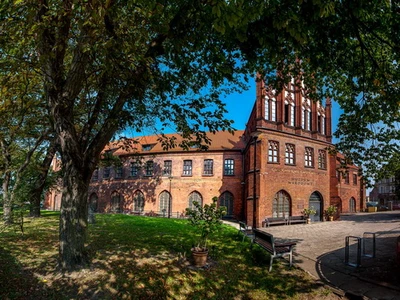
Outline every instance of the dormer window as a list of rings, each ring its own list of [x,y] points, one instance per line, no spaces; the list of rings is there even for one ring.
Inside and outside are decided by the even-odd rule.
[[[142,151],[149,151],[156,145],[154,144],[144,144],[146,145],[142,145]]]

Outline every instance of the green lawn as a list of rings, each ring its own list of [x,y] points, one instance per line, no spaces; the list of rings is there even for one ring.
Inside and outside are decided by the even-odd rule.
[[[262,249],[255,247],[251,251],[249,241],[241,242],[242,238],[237,235],[237,230],[232,227],[224,225],[211,241],[209,267],[204,269],[193,269],[190,263],[190,249],[193,242],[194,233],[187,220],[120,215],[97,215],[97,223],[89,227],[88,249],[92,259],[91,266],[78,272],[63,274],[56,272],[58,244],[58,222],[59,214],[54,212],[43,212],[43,217],[38,219],[26,219],[24,236],[16,227],[9,228],[0,232],[0,284],[0,299],[333,299],[334,295],[313,281],[307,274],[296,268],[289,269],[287,262],[277,260],[271,273],[268,272],[269,257]]]

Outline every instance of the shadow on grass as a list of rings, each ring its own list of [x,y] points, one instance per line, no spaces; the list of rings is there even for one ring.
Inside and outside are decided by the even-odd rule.
[[[34,275],[33,272],[28,270],[18,262],[16,258],[3,248],[0,248],[0,280],[1,284],[0,295],[0,299],[60,299],[57,292],[46,286],[47,285]]]
[[[90,225],[88,250],[92,258],[91,267],[75,272],[61,274],[56,272],[57,244],[56,221],[57,213],[47,220],[31,222],[30,230],[20,242],[11,238],[7,240],[7,251],[0,252],[2,262],[8,262],[10,271],[1,275],[2,283],[10,276],[16,278],[7,290],[1,290],[0,298],[24,299],[25,295],[33,295],[32,299],[183,299],[281,299],[304,293],[311,293],[318,286],[301,271],[295,268],[289,269],[286,263],[275,263],[272,272],[268,272],[269,256],[262,249],[255,247],[251,250],[249,240],[242,242],[242,237],[237,234],[237,230],[226,225],[210,242],[210,255],[207,268],[194,269],[190,263],[190,248],[194,241],[194,232],[186,220],[153,218],[136,216],[112,215],[98,215],[96,224]],[[16,258],[25,261],[20,264]]]

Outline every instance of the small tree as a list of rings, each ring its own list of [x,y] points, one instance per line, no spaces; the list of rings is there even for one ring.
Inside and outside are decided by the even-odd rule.
[[[316,213],[316,209],[315,211],[314,207],[309,207],[311,208],[305,208],[303,211],[303,215],[307,218],[311,217],[309,216],[311,215],[315,215]]]
[[[210,234],[211,234],[218,230],[218,229],[222,223],[221,219],[226,213],[226,207],[217,207],[217,197],[213,197],[211,205],[207,204],[202,206],[196,201],[193,202],[195,209],[186,208],[186,213],[189,219],[190,224],[195,227],[200,235],[199,239],[196,246],[194,248],[195,251],[207,251],[207,242]]]
[[[325,215],[329,217],[331,217],[335,215],[337,211],[337,207],[333,205],[330,205],[325,211]]]

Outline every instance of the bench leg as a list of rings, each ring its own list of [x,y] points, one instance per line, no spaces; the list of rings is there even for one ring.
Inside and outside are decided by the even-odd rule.
[[[270,257],[270,261],[269,272],[271,272],[273,263],[273,257],[275,256],[271,255]]]
[[[292,256],[293,256],[291,251],[289,254],[289,266],[292,267]]]

